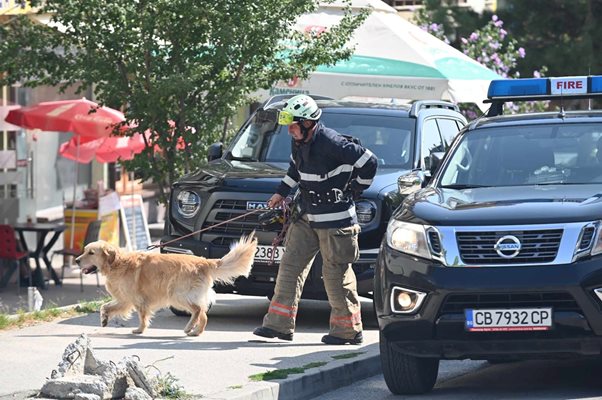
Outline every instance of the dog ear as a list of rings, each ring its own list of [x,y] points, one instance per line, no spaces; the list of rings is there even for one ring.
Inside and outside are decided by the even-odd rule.
[[[106,261],[108,265],[110,265],[115,261],[116,255],[116,250],[110,247],[106,246],[103,248],[103,252],[106,257]]]

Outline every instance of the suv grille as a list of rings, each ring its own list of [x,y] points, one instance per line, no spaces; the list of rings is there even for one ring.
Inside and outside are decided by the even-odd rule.
[[[514,293],[492,294],[455,294],[447,296],[440,310],[440,314],[455,313],[463,313],[465,309],[469,308],[480,309],[505,308],[526,308],[551,307],[556,311],[572,311],[582,313],[574,298],[569,293],[561,292],[543,292],[541,293]]]
[[[251,214],[237,220],[220,225],[211,229],[206,233],[212,237],[211,244],[220,245],[228,246],[232,241],[236,240],[243,234],[248,234],[255,230],[263,230],[258,221],[259,212]],[[211,227],[225,221],[242,215],[250,211],[246,209],[247,205],[247,200],[225,200],[217,200],[203,225],[203,229]]]
[[[501,232],[457,232],[456,237],[461,258],[467,264],[505,264],[528,263],[541,263],[552,262],[556,257],[562,236],[563,229],[553,230],[517,231]],[[505,258],[499,255],[494,248],[497,242],[506,235],[511,235],[517,238],[521,244],[520,252],[514,257],[510,258]]]

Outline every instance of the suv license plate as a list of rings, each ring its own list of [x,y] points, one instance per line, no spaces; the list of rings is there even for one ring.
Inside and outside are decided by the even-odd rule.
[[[254,257],[254,261],[260,263],[270,263],[272,259],[272,254],[274,254],[273,262],[279,262],[281,259],[285,249],[285,247],[281,246],[274,247],[272,246],[258,245]]]
[[[552,328],[552,308],[523,308],[519,309],[465,309],[465,326],[466,330],[476,332],[509,331],[533,331],[548,330]]]

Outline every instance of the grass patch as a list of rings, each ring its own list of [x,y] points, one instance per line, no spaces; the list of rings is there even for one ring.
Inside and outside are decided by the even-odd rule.
[[[4,314],[0,314],[0,330],[7,328],[9,326],[10,322],[8,315]]]
[[[167,374],[158,376],[156,379],[155,385],[157,394],[162,398],[173,399],[187,399],[191,398],[191,395],[185,392],[185,390],[177,383],[178,379],[176,378],[168,372]]]
[[[356,352],[352,353],[347,353],[338,355],[330,356],[334,359],[348,359],[356,357],[364,353],[362,352]]]
[[[264,381],[281,379],[285,379],[291,374],[297,374],[304,373],[308,369],[320,367],[325,365],[329,362],[314,362],[306,364],[302,367],[289,368],[285,369],[279,369],[263,373],[255,374],[248,377],[252,381]]]
[[[317,368],[325,365],[329,362],[311,362],[313,363],[309,363],[303,366],[303,368],[308,369],[313,368]]]
[[[237,385],[235,385],[229,386],[229,389],[242,389],[243,385],[239,384]]]
[[[89,301],[78,304],[75,308],[68,310],[62,310],[55,305],[51,307],[42,310],[31,312],[27,312],[24,310],[18,310],[13,316],[5,313],[0,313],[0,330],[23,327],[33,325],[40,322],[47,322],[59,318],[65,318],[99,311],[101,305],[111,298],[107,297],[96,301]]]

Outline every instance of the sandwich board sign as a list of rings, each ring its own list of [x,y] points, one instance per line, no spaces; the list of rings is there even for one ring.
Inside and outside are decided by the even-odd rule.
[[[120,196],[122,225],[126,242],[126,247],[130,250],[145,250],[151,243],[150,234],[146,217],[144,211],[143,198],[139,195],[126,195]]]

